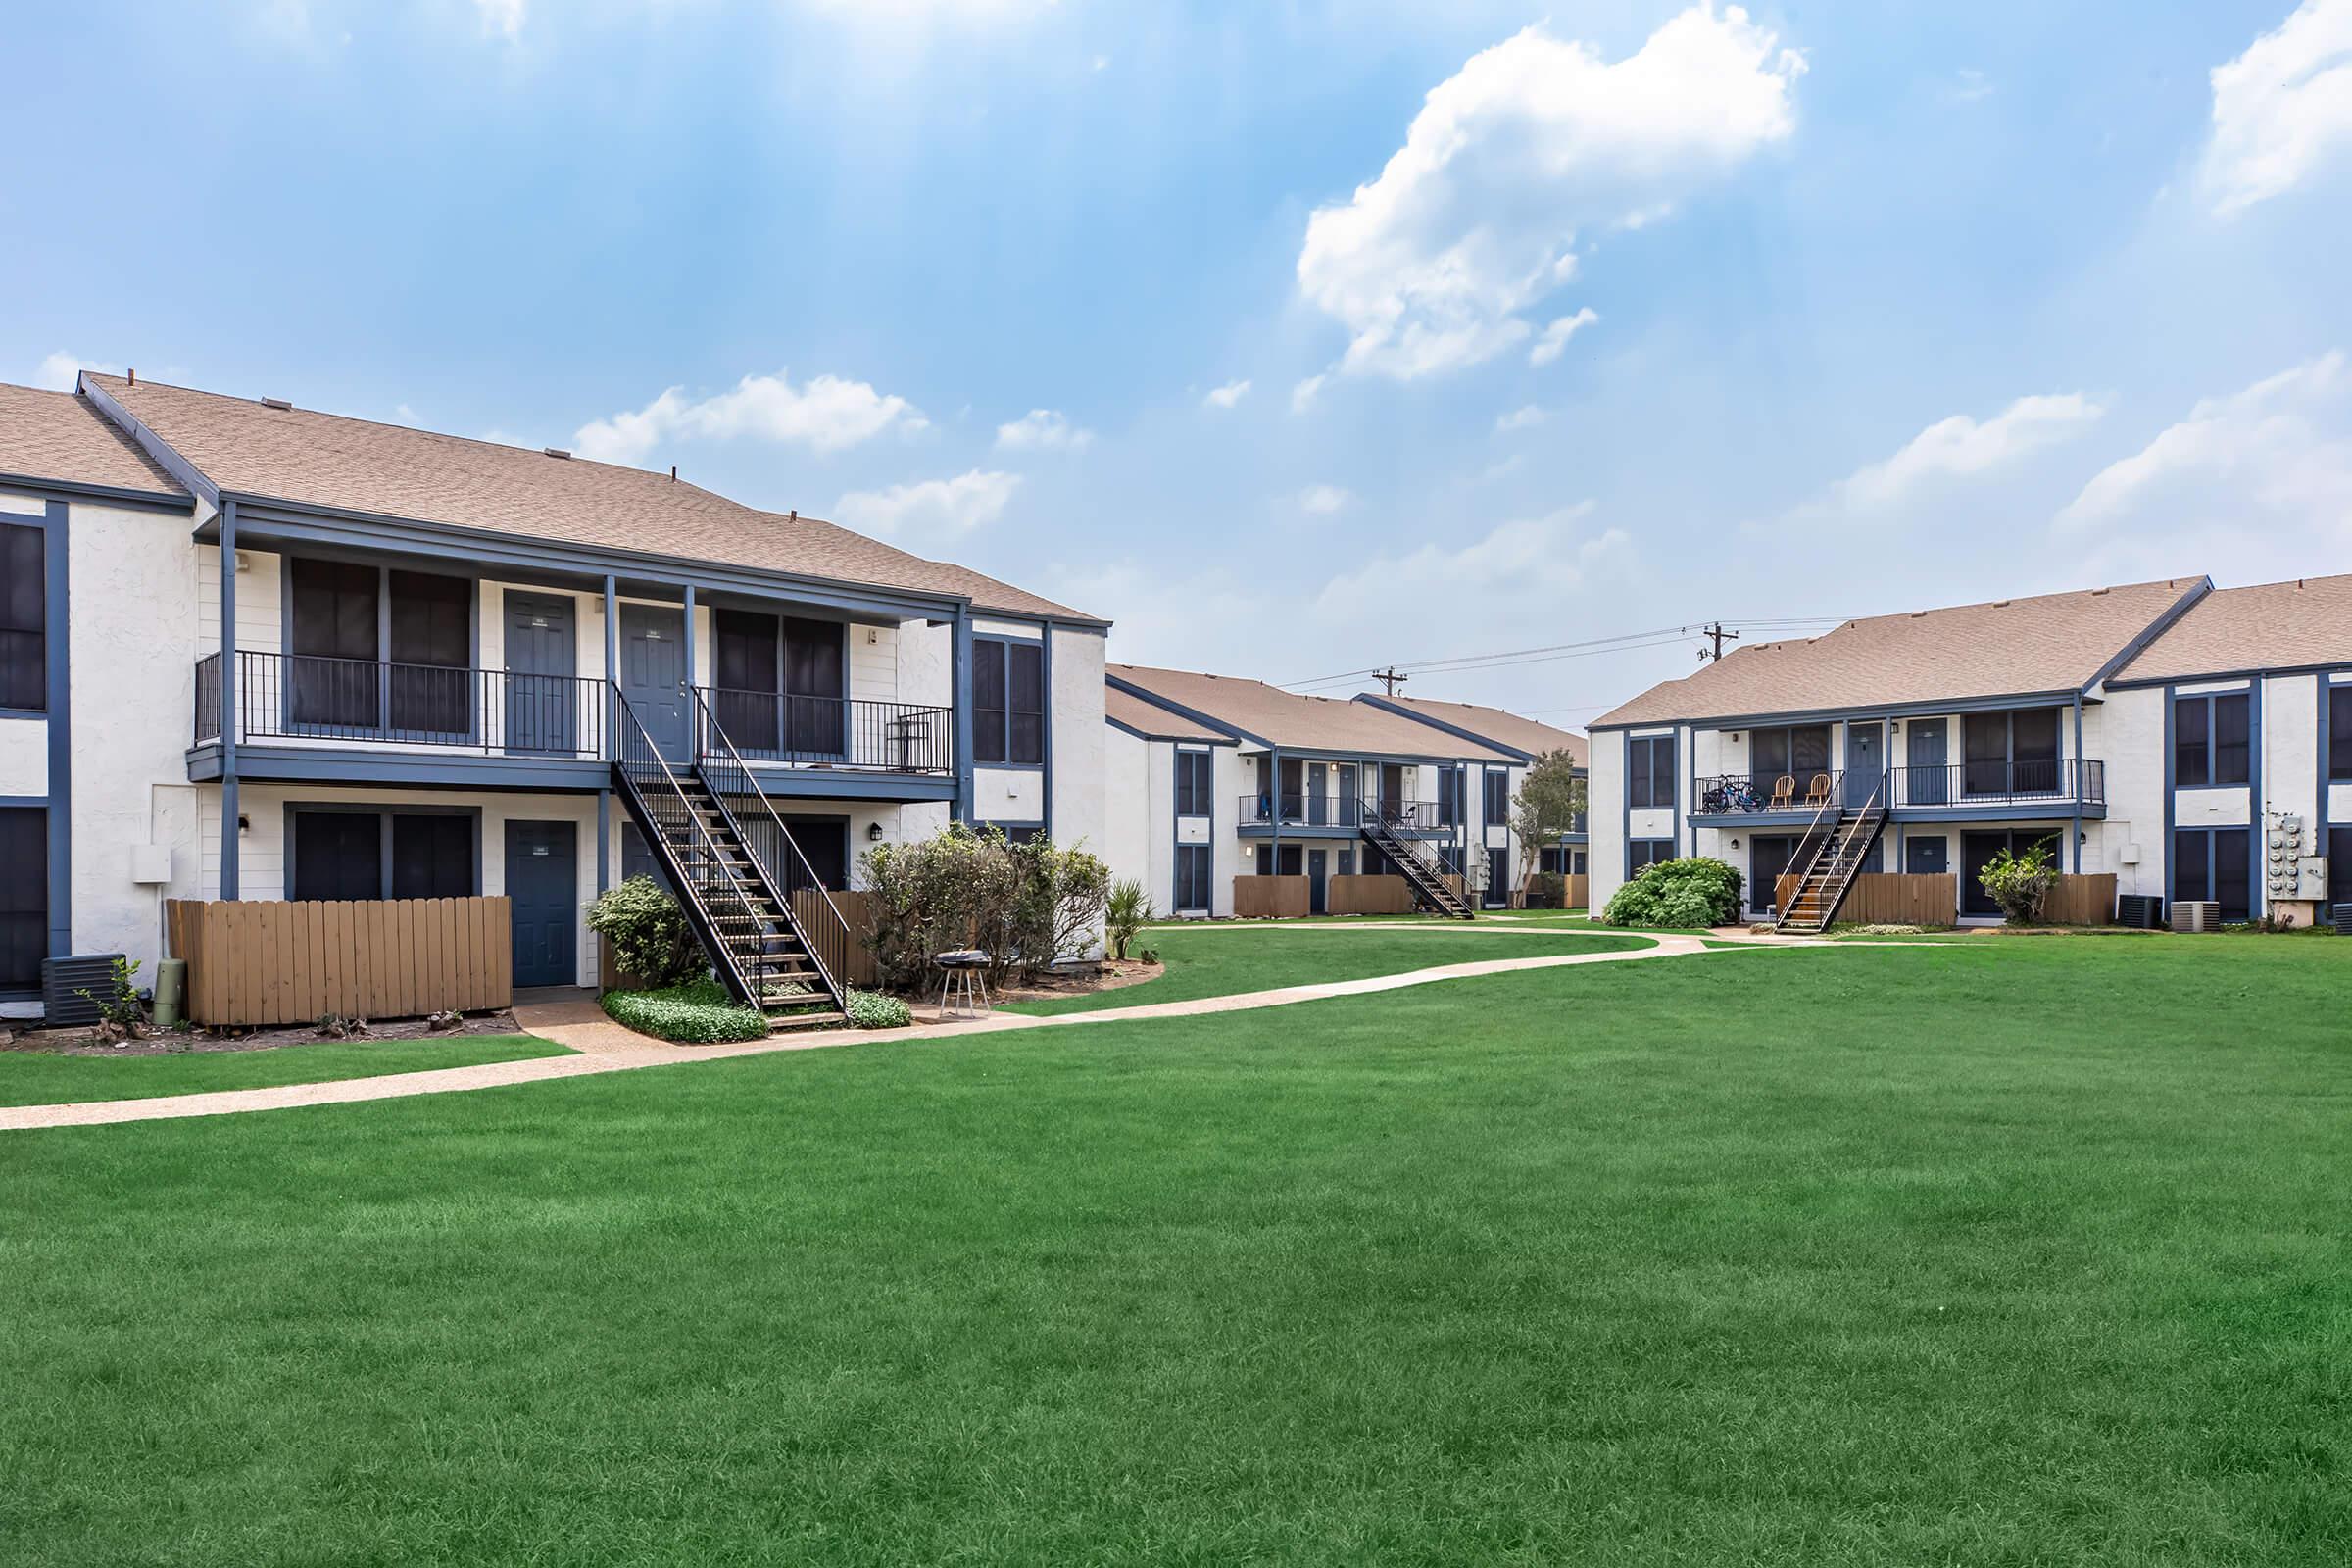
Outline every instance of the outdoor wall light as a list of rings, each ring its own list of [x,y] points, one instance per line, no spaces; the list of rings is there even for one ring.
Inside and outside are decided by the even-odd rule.
[[[869,841],[877,843],[883,839],[884,835],[882,824],[878,821],[873,821],[868,824],[866,835]]]
[[[1730,848],[1737,850],[1740,847],[1739,838],[1735,837],[1730,840]]]

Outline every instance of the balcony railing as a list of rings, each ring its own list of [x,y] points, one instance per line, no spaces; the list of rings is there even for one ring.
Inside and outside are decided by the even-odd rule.
[[[404,747],[453,748],[514,755],[597,760],[606,758],[607,685],[602,681],[571,677],[239,650],[232,695],[222,693],[220,655],[209,655],[197,663],[194,738],[200,743],[218,739],[231,700],[240,742],[284,740],[369,742]]]
[[[1279,798],[1281,827],[1357,827],[1374,815],[1400,831],[1435,831],[1455,825],[1436,801],[1380,801],[1369,797],[1359,801],[1348,797],[1283,792]],[[1271,794],[1257,793],[1241,796],[1237,816],[1241,826],[1273,826],[1276,822],[1276,800]]]
[[[926,774],[953,774],[955,767],[954,712],[951,709],[857,699],[843,699],[709,687],[698,688],[715,721],[745,760]]]
[[[1929,766],[1900,766],[1885,771],[1886,798],[1894,808],[2026,805],[2105,806],[2104,762],[2098,760],[2057,759],[2051,760],[1986,761]],[[1847,776],[1843,770],[1789,774],[1721,774],[1693,779],[1691,815],[1702,817],[1784,811],[1802,813],[1816,810],[1824,801],[1846,798]]]
[[[609,760],[610,685],[595,679],[239,650],[232,692],[223,692],[221,655],[208,655],[196,664],[193,738],[198,745],[218,740],[232,703],[240,742],[293,740],[471,750],[508,755]],[[746,760],[946,776],[956,771],[954,714],[948,708],[702,688],[711,717]]]

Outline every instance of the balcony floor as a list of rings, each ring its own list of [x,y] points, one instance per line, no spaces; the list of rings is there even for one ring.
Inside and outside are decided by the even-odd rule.
[[[239,779],[255,781],[594,793],[612,784],[612,763],[599,759],[388,744],[377,748],[348,741],[327,745],[245,743],[236,748]],[[863,800],[905,804],[955,799],[956,780],[947,775],[754,762],[751,767],[762,790],[779,799]],[[222,776],[221,748],[209,741],[186,752],[187,778],[193,783],[216,782]]]

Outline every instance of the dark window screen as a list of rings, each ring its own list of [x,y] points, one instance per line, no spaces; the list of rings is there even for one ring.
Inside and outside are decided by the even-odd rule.
[[[2352,780],[2352,683],[2335,684],[2329,688],[2329,777],[2334,781]]]
[[[1009,724],[1006,760],[1018,763],[1042,763],[1045,703],[1042,645],[1018,643],[1008,645]]]
[[[2213,783],[2220,785],[2248,783],[2250,775],[2250,697],[2246,694],[2217,696],[2213,700]]]
[[[1175,754],[1175,781],[1176,814],[1183,816],[1210,815],[1210,757],[1208,753],[1180,751]]]
[[[296,901],[375,901],[383,896],[381,819],[376,812],[299,811],[294,814],[294,878],[290,897]]]
[[[392,898],[401,899],[471,897],[474,893],[474,821],[469,815],[430,814],[395,814],[392,819],[393,865]]]
[[[46,709],[45,530],[20,524],[0,524],[0,708],[38,710]]]
[[[465,579],[421,573],[396,571],[389,573],[388,647],[391,722],[396,730],[439,734],[466,734],[469,730],[472,584]]]
[[[1006,645],[995,642],[981,642],[974,644],[974,759],[981,762],[1002,762],[1005,760]]]
[[[373,727],[379,722],[378,647],[378,602],[380,574],[374,566],[298,559],[289,564],[290,604],[288,670],[289,717],[298,724],[342,727]]]
[[[714,696],[714,717],[739,750],[749,752],[776,752],[780,746],[781,724],[778,616],[719,608],[713,614],[713,669],[717,690]]]
[[[47,954],[47,810],[42,808],[0,808],[0,988],[18,989],[38,986],[40,962]]]
[[[787,743],[792,752],[836,757],[844,752],[844,626],[836,623],[788,616],[782,623]]]

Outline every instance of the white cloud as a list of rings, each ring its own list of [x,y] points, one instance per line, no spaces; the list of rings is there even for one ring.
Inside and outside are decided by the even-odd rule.
[[[835,519],[847,526],[874,533],[947,539],[961,536],[1001,518],[1021,481],[1019,475],[1001,471],[973,469],[956,477],[899,484],[883,490],[846,493],[835,506]]]
[[[1790,88],[1804,62],[1735,6],[1718,13],[1709,2],[1669,20],[1633,55],[1612,65],[1588,43],[1555,38],[1538,24],[1477,55],[1429,93],[1398,150],[1377,178],[1311,216],[1297,269],[1302,294],[1351,332],[1342,369],[1402,379],[1482,362],[1531,335],[1522,313],[1572,275],[1579,227],[1625,221],[1740,165],[1794,129]]]
[[[1240,379],[1215,388],[1206,394],[1202,400],[1204,405],[1219,409],[1232,409],[1250,391],[1251,383],[1250,379]]]
[[[1313,515],[1328,515],[1336,514],[1350,505],[1354,499],[1351,492],[1342,487],[1326,483],[1315,483],[1304,488],[1298,497],[1298,504],[1301,511]]]
[[[1547,412],[1539,406],[1531,404],[1497,416],[1494,427],[1498,433],[1510,433],[1535,427],[1544,422],[1548,416]]]
[[[1324,374],[1316,374],[1301,379],[1294,385],[1290,398],[1290,409],[1295,414],[1305,413],[1314,406],[1327,379]]]
[[[1983,71],[1966,67],[1957,69],[1951,82],[1942,90],[1945,101],[1955,104],[1968,104],[1982,101],[1993,95],[1998,89]]]
[[[1328,582],[1308,607],[1311,614],[1329,623],[1371,627],[1407,624],[1431,603],[1475,606],[1480,625],[1489,630],[1511,625],[1527,610],[1558,606],[1603,566],[1630,563],[1634,548],[1629,533],[1614,527],[1595,533],[1587,528],[1594,504],[1587,500],[1540,517],[1502,522],[1483,537],[1461,546],[1433,540],[1402,556],[1379,556]]]
[[[502,38],[511,42],[519,38],[526,16],[527,0],[474,0],[483,36]]]
[[[686,398],[681,388],[670,387],[640,411],[620,413],[580,427],[572,446],[581,457],[621,464],[638,463],[665,441],[753,439],[803,446],[823,454],[858,444],[891,429],[917,431],[928,424],[920,412],[903,398],[882,394],[867,383],[821,374],[796,387],[782,371],[774,375],[747,375],[730,391],[698,401]]]
[[[2233,575],[2258,570],[2281,576],[2341,570],[2352,548],[2352,382],[2344,353],[2335,350],[2225,397],[2204,399],[2141,449],[2100,470],[2054,519],[2058,534],[2083,543],[2099,562],[2169,570],[2185,562],[2227,562]]]
[[[999,425],[995,445],[1004,450],[1080,451],[1095,439],[1092,431],[1072,425],[1062,412],[1035,408],[1020,419]]]
[[[1834,496],[1848,510],[1859,513],[1883,510],[1898,504],[1923,484],[1940,479],[1975,476],[2084,432],[2105,411],[2082,395],[2069,394],[2023,396],[1998,415],[1981,422],[1966,415],[1955,415],[1931,424],[1888,459],[1868,465],[1833,487]]]
[[[76,386],[78,373],[85,368],[98,373],[119,375],[124,372],[120,366],[81,359],[61,350],[44,356],[34,373],[34,385],[50,389],[70,391]]]
[[[1547,324],[1529,351],[1529,365],[1541,368],[1560,359],[1572,336],[1580,329],[1595,322],[1599,318],[1589,308],[1582,308],[1572,316],[1556,318]]]
[[[2229,215],[2291,188],[2332,159],[2352,149],[2352,0],[2306,0],[2275,31],[2259,36],[2241,56],[2211,71],[2213,135],[2205,156],[2205,180],[2216,211]]]

